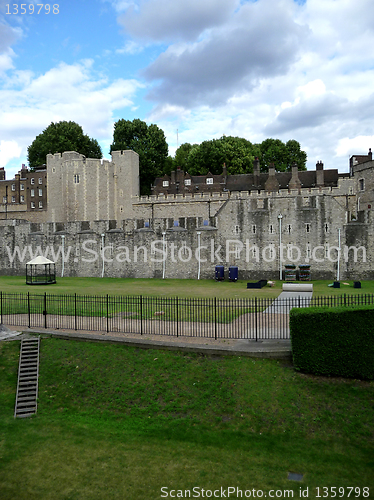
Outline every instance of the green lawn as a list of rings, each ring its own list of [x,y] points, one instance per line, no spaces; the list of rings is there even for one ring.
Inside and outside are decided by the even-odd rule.
[[[110,295],[134,295],[176,297],[206,297],[229,298],[254,298],[277,297],[282,290],[282,282],[277,281],[274,288],[267,286],[261,289],[246,289],[247,279],[236,282],[217,282],[213,280],[165,279],[95,278],[57,278],[57,283],[52,285],[38,285],[34,286],[26,285],[24,277],[6,276],[0,276],[0,289],[4,292],[19,292],[65,294]],[[361,294],[374,293],[374,281],[362,281],[362,289],[353,289],[353,282],[349,282],[349,286],[341,284],[341,289],[336,289],[326,286],[332,281],[313,281],[314,288],[314,296],[350,294]]]
[[[153,500],[161,498],[161,488],[183,490],[197,487],[212,491],[236,486],[244,490],[290,490],[299,499],[299,490],[309,488],[308,498],[317,498],[317,487],[342,487],[340,498],[348,498],[348,487],[357,486],[349,498],[373,498],[374,436],[373,432],[374,382],[308,376],[294,371],[291,364],[284,361],[229,357],[207,357],[201,355],[52,339],[46,337],[41,344],[41,353],[38,415],[32,418],[14,420],[13,416],[20,341],[0,342],[0,500],[87,499]],[[302,483],[287,480],[288,471],[304,474]],[[370,487],[370,496],[363,495],[363,487]]]

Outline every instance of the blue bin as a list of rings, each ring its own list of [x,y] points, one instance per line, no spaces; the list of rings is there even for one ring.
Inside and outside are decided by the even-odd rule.
[[[229,269],[229,280],[232,281],[237,281],[238,279],[238,267],[236,266],[230,266]]]
[[[216,281],[223,281],[224,279],[224,266],[222,265],[216,265],[215,270],[215,277]]]

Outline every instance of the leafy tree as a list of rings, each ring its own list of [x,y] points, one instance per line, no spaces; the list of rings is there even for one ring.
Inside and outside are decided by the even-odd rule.
[[[31,171],[46,162],[46,155],[49,153],[62,153],[66,151],[75,151],[90,158],[102,158],[102,152],[97,140],[90,138],[84,134],[81,126],[74,122],[70,121],[62,121],[55,123],[52,122],[41,134],[39,134],[28,148],[28,160]]]
[[[110,148],[110,151],[130,149],[139,154],[139,166],[140,188],[141,194],[150,194],[151,190],[151,185],[156,177],[164,175],[165,169],[170,168],[168,160],[168,147],[163,130],[159,128],[154,124],[148,125],[139,119],[135,119],[132,121],[120,119],[114,125],[113,143]]]
[[[192,175],[202,175],[208,173],[209,171],[213,174],[218,174],[222,173],[223,164],[225,163],[229,174],[240,174],[252,172],[254,157],[259,155],[260,151],[258,147],[254,145],[249,141],[243,138],[228,136],[224,136],[219,139],[215,139],[203,142],[198,146],[192,148],[188,156],[186,170]]]
[[[188,165],[188,159],[189,155],[193,148],[195,148],[199,146],[197,144],[183,143],[176,151],[175,156],[173,160],[173,166],[175,170],[178,166],[179,167],[184,170],[186,170]]]
[[[306,164],[307,156],[305,152],[300,150],[300,144],[295,140],[289,140],[286,144],[281,141],[282,140],[269,138],[263,141],[259,146],[261,151],[260,159],[261,171],[268,171],[269,164],[273,163],[278,171],[290,171],[292,164],[296,162],[298,165],[299,170],[306,170]]]

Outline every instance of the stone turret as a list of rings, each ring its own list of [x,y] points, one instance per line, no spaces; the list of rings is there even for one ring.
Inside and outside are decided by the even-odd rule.
[[[265,184],[265,190],[269,192],[276,191],[276,193],[279,189],[279,183],[276,177],[275,173],[275,167],[273,163],[272,162],[269,166],[269,175],[267,180]]]
[[[288,188],[289,186],[289,190],[297,189],[301,189],[301,183],[299,179],[298,172],[298,167],[296,163],[295,162],[292,166],[292,176]]]

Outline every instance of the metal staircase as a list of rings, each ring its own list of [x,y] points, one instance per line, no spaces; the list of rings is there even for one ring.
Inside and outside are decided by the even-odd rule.
[[[35,414],[37,411],[38,385],[39,363],[40,337],[35,338],[22,339],[20,353],[17,389],[14,418],[28,417]]]

